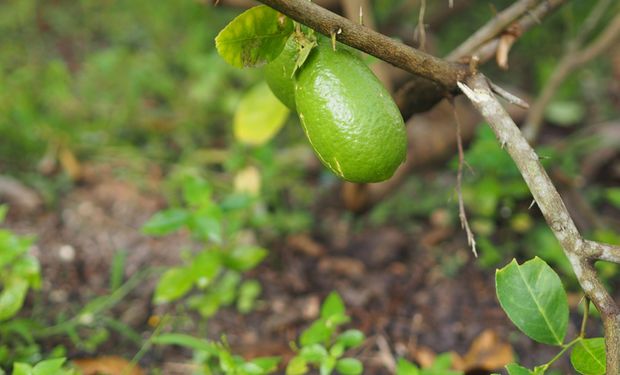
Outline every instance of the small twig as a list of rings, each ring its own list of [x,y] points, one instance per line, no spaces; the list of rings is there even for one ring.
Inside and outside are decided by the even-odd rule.
[[[454,61],[466,56],[473,54],[477,47],[499,35],[505,29],[516,20],[528,12],[535,5],[538,0],[519,0],[498,14],[473,34],[456,49],[449,54],[446,59]]]
[[[587,322],[589,317],[590,301],[587,297],[584,297],[584,311],[581,325],[579,337],[584,338],[586,333]]]
[[[540,20],[560,7],[560,6],[565,4],[568,0],[547,0],[530,10],[517,21],[514,23],[512,28],[520,35],[531,28],[540,24]],[[502,36],[499,34],[471,50],[464,50],[460,53],[451,52],[452,61],[456,61],[466,56],[472,55],[476,55],[480,58],[481,62],[486,62],[494,56],[496,56],[498,47]]]
[[[458,116],[453,98],[451,98],[451,102],[453,109],[456,126],[456,131],[458,154],[459,160],[457,174],[457,182],[456,186],[459,208],[459,218],[461,223],[461,227],[465,230],[467,237],[468,244],[471,248],[473,253],[476,258],[478,257],[476,246],[475,236],[470,228],[466,213],[462,191],[462,183],[463,167],[465,163],[464,155],[461,132],[461,125]]]
[[[417,28],[416,28],[419,39],[419,49],[425,52],[426,48],[426,34],[424,20],[425,13],[426,7],[426,0],[421,0],[418,22]]]
[[[488,80],[488,83],[494,93],[501,97],[510,103],[525,109],[529,109],[529,105],[527,102],[513,94],[512,94],[499,86]]]

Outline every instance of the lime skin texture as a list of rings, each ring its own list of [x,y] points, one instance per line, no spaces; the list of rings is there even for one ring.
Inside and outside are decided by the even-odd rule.
[[[328,39],[319,39],[319,44],[312,52],[298,73],[295,80],[295,98],[298,114],[306,135],[318,157],[325,166],[340,177],[348,181],[361,183],[378,182],[389,179],[406,158],[407,144],[407,135],[403,120],[399,110],[386,89],[360,58],[343,48],[338,48],[334,51]]]
[[[295,84],[293,75],[297,54],[297,43],[292,35],[286,43],[284,48],[278,57],[265,66],[264,71],[266,82],[276,97],[292,111],[296,111],[296,107],[294,95],[294,86]]]

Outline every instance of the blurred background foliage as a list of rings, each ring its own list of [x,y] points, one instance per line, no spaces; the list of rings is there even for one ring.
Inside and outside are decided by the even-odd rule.
[[[244,93],[262,81],[261,69],[237,69],[226,64],[215,52],[214,36],[243,9],[225,6],[214,7],[201,1],[27,0],[0,1],[0,173],[12,175],[39,189],[49,206],[57,203],[60,193],[79,183],[80,164],[109,163],[118,177],[143,185],[153,169],[165,178],[159,188],[173,208],[183,203],[179,193],[188,174],[204,178],[217,202],[232,195],[237,183],[257,171],[250,226],[258,229],[264,245],[285,234],[322,229],[322,218],[313,216],[317,197],[334,193],[338,180],[316,162],[294,115],[289,117],[286,125],[271,141],[259,146],[247,146],[233,138],[232,120]],[[471,171],[466,168],[463,193],[482,256],[477,263],[483,269],[496,268],[514,257],[539,255],[570,279],[573,274],[554,237],[541,218],[530,214],[531,197],[515,166],[487,127],[480,126],[465,155]],[[582,160],[602,142],[596,135],[583,135],[581,130],[591,124],[618,119],[618,103],[606,91],[614,69],[610,59],[598,59],[571,76],[561,87],[547,111],[549,133],[538,149],[548,170],[557,171],[569,181],[579,181]],[[456,159],[445,165],[410,175],[402,187],[378,204],[366,215],[358,216],[345,212],[339,213],[357,231],[380,226],[397,226],[407,233],[419,236],[432,216],[442,212],[448,224],[458,226],[458,210],[454,188]],[[511,69],[505,73],[490,63],[481,68],[497,81],[510,84],[535,96],[546,83],[560,56],[595,2],[573,1],[521,37],[510,54]],[[444,56],[512,0],[474,1],[472,7],[438,26],[431,24],[433,54]],[[616,181],[602,178],[576,188],[595,212],[604,212],[613,218],[594,225],[588,234],[592,238],[612,243],[620,243],[617,225],[620,212],[620,192]],[[377,0],[372,2],[379,30],[394,31],[394,36],[410,42],[419,8],[408,8],[406,0]],[[452,276],[468,261],[457,254],[443,254],[437,249],[445,273]],[[616,282],[617,266],[599,265],[608,283]],[[428,13],[448,2],[432,2]],[[566,282],[576,289],[575,281]]]

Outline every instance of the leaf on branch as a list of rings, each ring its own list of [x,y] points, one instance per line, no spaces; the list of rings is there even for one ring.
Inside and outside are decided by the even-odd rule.
[[[496,284],[497,294],[500,304],[511,320],[521,331],[534,340],[543,343],[553,345],[562,345],[567,330],[568,314],[569,313],[566,293],[558,276],[542,259],[537,257],[520,265],[514,260],[504,268],[496,272]]]
[[[293,21],[269,7],[261,5],[249,9],[231,21],[215,38],[216,48],[221,57],[230,64],[237,67],[256,67],[272,61],[280,54],[289,36],[293,31]]]
[[[573,366],[580,374],[589,375],[604,375],[606,372],[606,359],[604,338],[599,338],[585,339],[576,344],[571,354],[570,359]]]

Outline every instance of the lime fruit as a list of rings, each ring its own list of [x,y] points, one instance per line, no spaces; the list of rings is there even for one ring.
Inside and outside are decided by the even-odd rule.
[[[293,75],[295,64],[297,57],[297,45],[294,36],[290,36],[284,48],[278,57],[265,66],[264,71],[266,81],[271,90],[278,99],[290,109],[294,111],[296,110],[294,95],[294,79]]]
[[[398,167],[406,159],[407,139],[403,119],[396,105],[387,91],[381,83],[360,58],[343,48],[338,48],[334,52],[328,39],[319,39],[317,47],[313,49],[305,63],[297,74],[295,82],[295,100],[299,116],[306,135],[318,157],[326,167],[345,180],[362,183],[383,181],[391,177]]]

